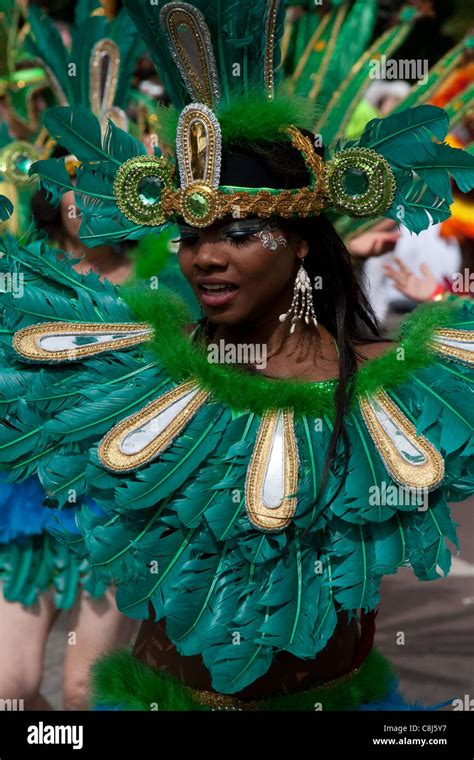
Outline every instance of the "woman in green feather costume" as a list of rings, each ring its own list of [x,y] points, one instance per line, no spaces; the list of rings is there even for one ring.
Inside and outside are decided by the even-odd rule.
[[[474,160],[444,144],[448,119],[441,109],[422,107],[369,123],[358,141],[322,150],[308,130],[314,116],[300,99],[278,93],[278,45],[284,18],[279,2],[125,2],[156,63],[175,107],[160,113],[160,145],[150,157],[143,146],[110,122],[104,135],[97,120],[85,108],[52,108],[44,121],[53,136],[80,161],[75,195],[82,212],[81,238],[89,244],[140,238],[171,223],[179,223],[179,264],[202,307],[202,319],[193,321],[181,299],[162,288],[115,289],[92,274],[83,280],[48,247],[22,247],[4,238],[0,270],[24,275],[24,297],[18,302],[5,293],[0,302],[2,318],[0,463],[20,479],[35,471],[60,510],[66,508],[70,488],[97,501],[105,515],[99,517],[82,505],[77,518],[82,537],[64,535],[64,541],[107,582],[117,584],[117,605],[123,613],[143,623],[134,649],[98,661],[91,682],[94,704],[109,709],[407,709],[397,692],[389,663],[372,648],[381,577],[409,564],[420,580],[434,580],[448,574],[451,558],[445,539],[458,544],[448,504],[472,494],[472,408],[473,318],[470,303],[432,304],[413,313],[396,344],[383,341],[353,274],[349,256],[324,212],[392,218],[415,232],[449,215],[450,174],[466,189],[474,183]],[[33,167],[54,200],[71,187],[63,165],[50,159]]]
[[[23,698],[26,709],[52,709],[41,693],[45,647],[53,625],[61,614],[67,614],[69,630],[75,636],[68,643],[64,660],[63,699],[64,709],[88,709],[88,696],[84,675],[98,652],[126,645],[134,633],[135,624],[120,614],[115,607],[115,590],[106,586],[91,570],[86,560],[80,560],[53,536],[59,526],[53,512],[41,506],[48,497],[35,477],[19,485],[0,482],[2,508],[0,538],[0,647],[6,659],[0,674],[0,696],[6,699]],[[119,257],[112,246],[95,251],[84,250],[78,238],[79,223],[73,193],[64,193],[59,209],[52,209],[39,191],[33,198],[34,216],[38,230],[43,231],[45,224],[53,239],[59,239],[75,270],[86,274],[94,264],[94,270],[104,269],[110,281],[121,282],[130,274],[130,263],[124,263],[124,256]],[[62,527],[74,531],[74,513],[72,509]],[[6,279],[2,287],[8,287]]]

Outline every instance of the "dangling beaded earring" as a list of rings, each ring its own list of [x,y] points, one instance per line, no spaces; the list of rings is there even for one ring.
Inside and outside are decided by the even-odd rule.
[[[296,327],[296,322],[304,317],[305,322],[309,325],[311,320],[316,328],[317,326],[317,319],[314,309],[311,280],[302,263],[301,264],[295,282],[293,299],[290,308],[287,313],[281,314],[279,318],[280,322],[284,322],[290,314],[292,314],[290,334],[295,332]]]

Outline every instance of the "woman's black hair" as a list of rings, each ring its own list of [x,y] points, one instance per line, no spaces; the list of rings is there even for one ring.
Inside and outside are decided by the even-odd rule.
[[[318,494],[319,499],[325,488],[329,472],[339,441],[343,442],[344,458],[343,472],[338,490],[332,497],[331,502],[336,498],[342,487],[348,470],[349,446],[344,420],[352,402],[359,345],[382,340],[375,315],[353,269],[350,254],[327,216],[323,214],[317,217],[292,220],[281,220],[282,229],[295,233],[309,243],[309,251],[305,261],[305,267],[312,281],[317,277],[321,278],[322,286],[313,302],[318,321],[326,328],[336,341],[339,358],[339,380],[335,396],[335,419]],[[310,178],[303,156],[288,140],[275,143],[262,143],[245,146],[239,145],[238,153],[224,161],[223,168],[233,165],[244,166],[243,157],[255,161],[255,186],[265,176],[265,186],[280,188],[296,188],[308,186]],[[323,155],[323,149],[318,146],[314,136],[309,132],[302,130],[312,141],[318,154]],[[246,167],[246,181],[249,182],[249,171]]]

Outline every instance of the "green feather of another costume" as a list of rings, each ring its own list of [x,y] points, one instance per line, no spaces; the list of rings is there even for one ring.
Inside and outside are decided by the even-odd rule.
[[[384,55],[388,58],[401,46],[414,26],[416,19],[416,9],[408,8],[401,13],[399,22],[384,33],[370,46],[354,65],[351,71],[332,96],[327,106],[315,124],[313,131],[318,134],[322,134],[325,144],[329,144],[339,135],[343,135],[347,125],[362,95],[371,83],[371,67]]]
[[[4,195],[0,195],[0,221],[3,222],[7,221],[12,214],[14,209],[12,202]]]
[[[459,65],[464,51],[466,47],[467,40],[462,40],[445,54],[429,71],[425,81],[419,80],[414,84],[410,92],[394,110],[398,111],[424,103],[428,102],[455,68]]]
[[[331,64],[332,54],[339,38],[348,7],[348,1],[344,0],[341,4],[332,3],[333,7],[327,10],[323,16],[318,21],[311,36],[306,40],[300,56],[295,63],[295,68],[290,81],[290,85],[298,94],[318,101],[318,107],[322,88],[325,89],[325,78],[328,68]],[[318,114],[322,110],[318,108]]]
[[[333,94],[347,79],[353,67],[363,55],[371,40],[377,17],[378,7],[378,0],[357,0],[348,12],[337,38],[332,55],[330,57],[330,50],[326,48],[326,55],[329,59],[329,64],[322,83],[321,91],[317,96],[318,107],[322,110],[326,107]]]
[[[113,97],[113,107],[125,108],[128,102],[128,96],[137,60],[143,49],[137,33],[126,12],[122,9],[112,21],[103,14],[95,13],[102,8],[99,0],[79,0],[76,6],[75,22],[70,29],[71,39],[70,48],[64,42],[53,20],[41,10],[33,6],[28,11],[27,20],[31,28],[25,40],[26,49],[46,70],[54,94],[59,105],[73,105],[92,106],[91,92],[92,88],[91,73],[91,52],[97,44],[104,40],[110,40],[117,45],[120,64],[114,81],[112,85],[115,89]],[[99,97],[99,108],[101,107],[100,98],[101,93],[96,93]]]
[[[90,247],[142,237],[149,234],[149,228],[144,225],[137,225],[125,217],[117,206],[112,182],[119,167],[130,158],[146,154],[146,149],[138,140],[116,126],[109,120],[104,137],[98,119],[87,109],[80,106],[75,108],[61,107],[49,109],[44,118],[45,126],[55,139],[82,162],[77,174],[77,182],[73,188],[65,169],[63,159],[52,159],[33,163],[29,174],[38,174],[41,185],[49,192],[52,202],[58,202],[61,194],[67,190],[73,189],[82,215],[80,235],[83,242]]]
[[[63,105],[74,102],[74,95],[73,78],[68,75],[69,54],[59,31],[53,22],[39,7],[31,6],[28,13],[28,22],[31,28],[31,32],[25,39],[26,50],[37,60],[41,61],[48,71],[48,76],[54,75],[56,81],[55,94],[59,101]]]
[[[127,11],[145,44],[146,48],[154,63],[166,90],[174,105],[181,110],[186,104],[186,92],[178,70],[171,57],[165,32],[159,20],[159,12],[165,3],[161,0],[152,5],[143,1],[131,0],[124,5]]]
[[[52,588],[54,593],[54,602],[57,609],[71,609],[75,602],[81,583],[94,598],[104,594],[105,587],[88,568],[86,563],[73,556],[64,545],[59,542],[44,530],[40,535],[28,536],[23,539],[0,545],[0,581],[5,599],[10,602],[17,602],[29,608],[37,602],[39,595]]]
[[[201,313],[198,301],[191,286],[182,273],[177,260],[176,252],[172,246],[174,238],[178,238],[178,231],[176,227],[170,225],[157,234],[151,233],[141,238],[131,251],[130,254],[134,262],[134,279],[143,282],[148,281],[152,289],[163,287],[179,295],[187,305],[193,323],[200,319]]]

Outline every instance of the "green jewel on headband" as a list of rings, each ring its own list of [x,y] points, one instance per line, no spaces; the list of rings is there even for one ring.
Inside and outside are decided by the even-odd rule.
[[[0,151],[0,173],[3,179],[12,182],[17,185],[24,186],[31,185],[35,180],[28,174],[32,164],[39,160],[41,154],[36,146],[25,141],[13,141]]]
[[[114,190],[117,206],[127,218],[136,223],[151,226],[159,226],[164,224],[166,219],[161,202],[161,196],[164,188],[171,188],[173,168],[164,158],[155,156],[141,156],[130,159],[120,166],[114,181]]]
[[[392,205],[396,190],[396,179],[388,161],[379,154],[369,148],[349,148],[336,155],[326,166],[326,191],[329,203],[334,208],[354,216],[361,217],[377,216],[385,213]]]

